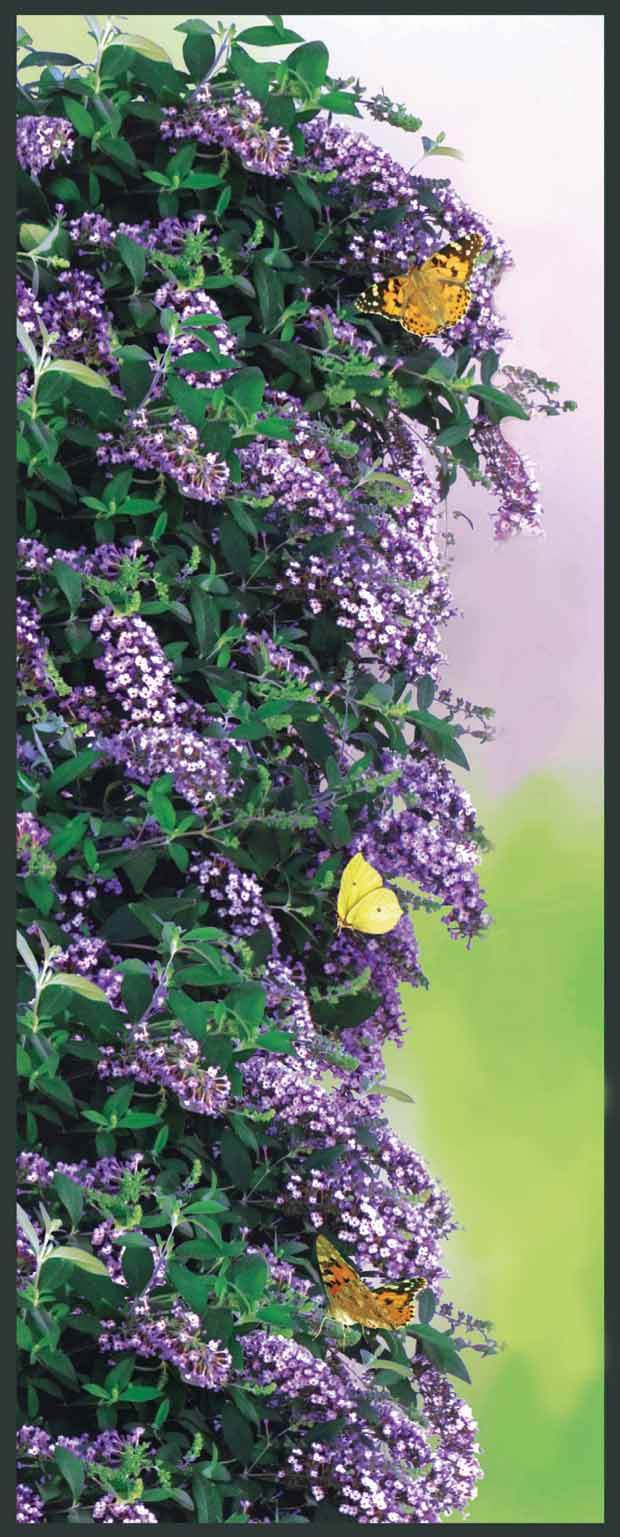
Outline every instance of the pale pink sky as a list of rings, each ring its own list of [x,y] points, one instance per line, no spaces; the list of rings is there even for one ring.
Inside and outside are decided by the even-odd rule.
[[[512,250],[517,265],[502,284],[497,297],[514,338],[506,357],[560,382],[562,397],[577,399],[580,410],[561,418],[509,423],[506,435],[536,463],[545,511],[546,539],[516,539],[501,545],[492,542],[489,526],[490,497],[463,481],[452,494],[454,505],[474,517],[475,532],[460,520],[452,587],[465,616],[448,629],[449,681],[457,692],[497,708],[497,741],[475,752],[474,781],[491,794],[510,790],[526,774],[552,768],[600,792],[602,661],[602,79],[603,16],[589,15],[309,15],[288,12],[284,18],[307,39],[321,37],[330,49],[330,73],[358,77],[373,94],[381,88],[424,120],[422,131],[432,137],[441,129],[466,158],[428,160],[427,168],[451,177],[460,194],[493,222]],[[66,15],[20,17],[39,45],[91,53],[81,17]],[[340,118],[342,125],[362,128],[407,166],[421,153],[420,140],[385,125]],[[125,26],[156,39],[180,58],[181,36],[173,30],[188,12],[156,16],[130,12]],[[240,27],[259,20],[258,14],[212,12],[205,20],[235,20]]]

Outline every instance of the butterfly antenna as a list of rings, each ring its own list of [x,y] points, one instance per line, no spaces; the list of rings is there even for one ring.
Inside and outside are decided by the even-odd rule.
[[[318,1330],[313,1333],[311,1337],[314,1339],[318,1339],[322,1331],[324,1325],[328,1316],[327,1310],[325,1310],[322,1317],[320,1325]]]

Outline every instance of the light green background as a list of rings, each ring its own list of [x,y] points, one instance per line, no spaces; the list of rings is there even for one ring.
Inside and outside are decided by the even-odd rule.
[[[553,778],[530,779],[510,798],[483,809],[495,849],[484,861],[484,881],[495,923],[487,936],[468,951],[429,915],[416,920],[429,992],[407,989],[407,1011],[412,1030],[404,1050],[387,1052],[388,1079],[416,1096],[414,1107],[395,1103],[391,1118],[399,1132],[418,1147],[449,1191],[463,1229],[446,1244],[447,1296],[477,1316],[491,1319],[506,1348],[499,1357],[481,1359],[467,1353],[473,1384],[465,1390],[479,1422],[485,1477],[469,1518],[477,1522],[595,1523],[602,1520],[602,1191],[603,1096],[602,1034],[601,821],[588,804]]]
[[[520,340],[516,355],[565,382],[565,393],[579,395],[580,413],[561,422],[529,423],[522,445],[541,464],[547,512],[547,547],[522,541],[500,551],[486,543],[487,505],[470,509],[483,534],[461,539],[454,576],[467,623],[448,632],[454,687],[497,706],[502,734],[496,744],[470,754],[477,768],[472,794],[496,850],[484,858],[483,878],[495,924],[467,953],[434,917],[417,920],[429,992],[407,990],[411,1033],[402,1052],[388,1051],[389,1078],[416,1097],[413,1107],[392,1100],[392,1123],[424,1156],[449,1191],[462,1229],[446,1245],[447,1293],[457,1304],[493,1322],[507,1349],[497,1358],[467,1357],[474,1381],[463,1389],[479,1421],[485,1477],[468,1519],[474,1522],[580,1524],[602,1522],[602,1148],[603,1126],[599,629],[598,430],[596,281],[592,302],[567,330],[555,253],[562,210],[570,221],[571,241],[597,229],[597,200],[584,218],[582,201],[597,174],[596,141],[586,147],[587,173],[559,185],[567,162],[563,146],[552,193],[546,183],[555,144],[579,146],[562,130],[563,86],[548,58],[559,50],[576,89],[566,88],[567,111],[576,94],[592,108],[582,112],[583,134],[596,119],[598,57],[589,28],[602,18],[399,17],[402,43],[388,54],[383,22],[370,17],[362,35],[342,16],[284,17],[305,36],[323,36],[340,67],[424,113],[427,132],[438,105],[449,139],[467,148],[466,166],[449,165],[465,195],[495,212],[518,257],[517,274],[506,286],[511,329]],[[93,56],[79,15],[20,16],[38,46]],[[179,12],[165,16],[130,15],[125,27],[158,40],[180,61]],[[491,137],[467,92],[476,93],[476,57],[499,128]],[[367,122],[363,128],[407,162],[408,145],[392,131]],[[410,85],[407,60],[414,46],[427,62]],[[597,248],[590,246],[579,262],[596,276]],[[569,369],[571,354],[579,357],[579,383]],[[535,170],[539,144],[545,144],[544,167]],[[239,26],[259,18],[233,13]],[[537,60],[545,80],[544,91],[535,78]]]

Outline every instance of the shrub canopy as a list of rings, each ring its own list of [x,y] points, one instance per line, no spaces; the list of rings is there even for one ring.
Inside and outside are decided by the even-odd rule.
[[[19,1343],[21,1347],[18,1520],[117,1522],[435,1522],[470,1502],[480,1473],[475,1421],[453,1385],[468,1377],[461,1350],[492,1351],[487,1326],[444,1301],[443,1242],[455,1225],[448,1199],[419,1156],[390,1130],[383,1064],[382,1043],[403,1036],[400,984],[424,985],[414,911],[429,907],[467,945],[489,922],[477,872],[485,835],[451,765],[468,766],[461,738],[488,736],[490,714],[441,688],[442,630],[452,614],[445,498],[459,471],[495,490],[495,534],[538,528],[541,509],[531,471],[502,434],[501,419],[560,409],[552,382],[499,362],[507,336],[494,291],[511,258],[504,244],[444,178],[408,172],[358,131],[362,112],[416,133],[421,124],[406,109],[329,75],[325,45],[302,40],[276,16],[242,34],[185,21],[182,70],[158,46],[91,19],[95,62],[37,53],[23,35],[22,62],[38,65],[37,82],[18,91],[19,707]],[[476,231],[484,241],[465,318],[429,343],[355,307],[363,288]],[[424,1279],[416,1323],[376,1339],[327,1319],[313,1245],[319,1231],[375,1280]],[[336,893],[346,861],[361,851],[408,908],[394,930],[378,937],[336,927]],[[441,138],[422,141],[427,158],[451,153]]]

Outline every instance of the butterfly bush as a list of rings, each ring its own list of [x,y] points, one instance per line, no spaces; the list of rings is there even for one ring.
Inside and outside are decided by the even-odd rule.
[[[491,923],[479,876],[486,838],[460,776],[469,766],[463,743],[488,739],[492,713],[443,686],[445,630],[453,616],[451,488],[460,474],[489,490],[496,538],[541,529],[536,475],[507,434],[505,419],[570,409],[552,382],[503,358],[509,335],[497,288],[512,259],[502,238],[447,180],[398,163],[361,130],[376,118],[416,135],[421,123],[406,107],[329,76],[327,50],[274,18],[246,32],[181,21],[183,67],[109,20],[88,17],[88,61],[45,60],[22,32],[19,61],[36,67],[18,93],[18,339],[17,852],[19,937],[17,1227],[19,1382],[17,1513],[18,1523],[429,1523],[469,1511],[482,1471],[477,1427],[466,1399],[467,1361],[496,1350],[489,1323],[451,1301],[446,1240],[458,1225],[446,1190],[391,1126],[382,1048],[405,1037],[402,985],[427,986],[415,915],[428,910],[469,948]],[[464,318],[429,342],[355,308],[362,291],[474,231],[484,240]],[[325,1235],[370,1283],[422,1279],[415,1319],[404,1329],[371,1335],[330,1317],[316,1262],[315,1237]],[[345,863],[360,852],[399,894],[404,916],[385,936],[336,925],[336,894]],[[427,162],[442,141],[422,140]]]

